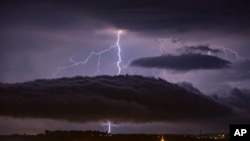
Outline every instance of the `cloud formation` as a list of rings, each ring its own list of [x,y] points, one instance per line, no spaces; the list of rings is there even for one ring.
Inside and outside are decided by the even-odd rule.
[[[100,76],[96,77],[83,77],[65,78],[50,80],[38,80],[30,82],[11,84],[0,84],[0,115],[4,116],[21,117],[43,118],[64,119],[72,121],[79,121],[83,122],[105,120],[140,122],[159,121],[190,120],[224,116],[232,114],[231,109],[216,102],[204,95],[191,92],[175,84],[172,84],[160,79],[147,78],[140,76]]]
[[[224,94],[219,94],[221,95],[216,94],[212,96],[219,101],[223,102],[229,105],[239,109],[242,110],[248,110],[246,111],[250,112],[250,90],[248,89],[243,89],[235,88],[231,89],[228,93]]]
[[[243,28],[243,27],[249,29],[246,23],[250,23],[247,17],[249,16],[249,10],[246,5],[250,3],[246,1],[227,1],[223,0],[218,2],[219,1],[209,1],[203,2],[196,0],[189,1],[187,2],[178,0],[176,1],[149,1],[141,3],[142,2],[126,1],[117,1],[111,0],[101,6],[98,6],[93,4],[95,1],[88,3],[92,9],[89,9],[95,11],[96,16],[112,23],[119,27],[136,31],[142,31],[150,33],[154,31],[170,30],[176,32],[185,33],[194,30],[210,30],[229,31],[233,29],[239,30]],[[108,5],[116,5],[111,7]]]
[[[183,48],[180,48],[183,50],[187,53],[205,53],[209,52],[216,53],[221,53],[222,51],[218,49],[213,49],[208,46],[202,45],[198,46],[187,46]]]
[[[27,0],[25,3],[20,3],[19,1],[15,1],[15,3],[6,1],[1,2],[2,7],[8,7],[12,6],[12,11],[9,11],[8,8],[1,8],[3,12],[7,11],[8,14],[3,15],[4,20],[1,24],[7,25],[14,19],[20,20],[20,14],[12,14],[20,11],[21,10],[15,7],[20,6],[24,7],[23,12],[25,12],[24,21],[32,17],[33,21],[39,24],[53,26],[57,29],[58,22],[70,25],[74,21],[79,18],[77,14],[82,15],[89,15],[97,18],[121,28],[137,31],[146,31],[170,29],[179,32],[184,32],[196,29],[203,30],[208,30],[212,29],[221,31],[222,30],[232,31],[233,28],[238,30],[250,28],[248,26],[250,22],[249,17],[249,1],[244,0],[234,1],[228,1],[224,0],[218,1],[205,1],[194,0],[186,2],[178,0],[172,1],[160,1],[150,0],[146,2],[136,2],[132,0],[121,1],[113,0],[107,0],[100,4],[99,0],[71,1],[44,1],[40,2]],[[53,9],[45,12],[39,12],[43,7]],[[73,13],[78,13],[74,16],[68,16],[73,14],[67,11],[73,11]],[[20,22],[20,24],[28,24],[25,22]],[[36,7],[36,10],[30,7]],[[70,20],[66,19],[70,17]]]
[[[195,88],[192,83],[186,82],[182,82],[177,84],[182,87],[188,91],[190,91],[197,94],[202,94],[199,89]]]
[[[198,54],[182,54],[180,55],[165,55],[153,57],[140,58],[132,61],[130,65],[132,66],[136,66],[148,68],[156,68],[169,69],[179,71],[187,71],[205,69],[216,69],[229,68],[230,62],[227,61],[217,57],[213,56]]]

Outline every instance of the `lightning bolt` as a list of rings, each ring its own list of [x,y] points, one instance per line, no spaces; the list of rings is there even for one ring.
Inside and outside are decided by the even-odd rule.
[[[111,129],[112,125],[114,127],[118,127],[119,125],[114,124],[109,121],[105,122],[107,123],[102,123],[103,126],[107,126],[108,134],[110,134],[112,130]]]
[[[160,45],[159,49],[162,56],[163,55],[166,53],[166,49],[164,44],[162,40],[163,39],[158,39],[157,41],[158,41]],[[155,71],[158,69],[154,68],[151,70],[151,72],[154,77],[154,78],[158,79],[156,78],[162,78],[159,72],[158,71],[158,75]],[[166,70],[163,70],[163,79],[167,80],[167,75]]]
[[[107,126],[108,126],[108,134],[112,133],[111,132],[111,125],[110,121],[106,121],[108,122],[102,125]]]
[[[228,59],[228,53],[234,54],[236,59],[239,60],[244,60],[245,58],[239,55],[238,52],[230,48],[225,47],[217,45],[211,45],[208,47],[220,49],[225,53],[225,58]],[[209,53],[208,51],[208,55],[211,55],[210,51]]]
[[[158,39],[157,41],[158,41],[160,45],[159,49],[160,53],[160,55],[164,55],[165,53],[165,46],[163,42],[162,43],[162,39]],[[155,79],[159,78],[160,76],[159,77],[159,72],[155,72],[158,70],[156,68],[152,68],[151,71],[152,74]]]
[[[62,67],[58,67],[55,73],[53,73],[54,78],[60,71],[73,67],[80,65],[84,65],[94,56],[98,56],[97,65],[97,71],[95,73],[96,76],[100,71],[101,59],[101,55],[113,49],[113,48],[117,48],[118,52],[117,51],[118,61],[117,60],[116,64],[118,70],[117,75],[120,75],[122,69],[121,66],[122,59],[121,56],[121,48],[119,42],[120,44],[120,35],[122,32],[120,29],[117,34],[117,38],[116,43],[112,46],[108,48],[98,52],[91,52],[89,56],[84,60],[79,62],[74,60],[72,56],[69,58],[69,60],[71,63],[70,65]]]
[[[121,66],[120,65],[122,61],[121,58],[121,49],[119,44],[120,40],[120,37],[121,31],[120,29],[117,35],[117,41],[114,47],[117,47],[118,51],[118,57],[117,66],[118,70],[117,75],[120,75],[121,71]]]
[[[166,50],[165,46],[161,39],[158,39],[158,41],[160,44],[160,48],[159,48],[161,55],[165,54]]]
[[[210,48],[215,48],[220,50],[225,53],[225,58],[228,59],[228,55],[229,53],[234,55],[237,60],[244,60],[245,58],[239,55],[238,52],[230,48],[225,47],[214,44],[213,45],[209,45]],[[156,70],[154,67],[151,71],[151,72],[155,79],[156,78],[160,77],[162,78],[166,80],[167,80],[168,76],[167,78],[167,74],[166,70],[162,70],[161,76],[158,72],[158,74],[155,72]],[[162,40],[163,39],[159,39],[156,41],[158,41],[160,45],[159,50],[161,54],[162,55],[166,53],[166,49]],[[213,52],[209,51],[208,50],[207,55],[211,56],[213,54],[211,53]]]
[[[217,45],[210,45],[211,48],[215,48],[223,50],[223,51],[225,54],[225,58],[228,59],[228,53],[234,54],[237,60],[244,60],[245,58],[239,55],[238,56],[238,52],[230,48],[225,47]]]
[[[212,44],[208,46],[211,48],[215,48],[219,49],[225,53],[225,58],[228,59],[228,53],[234,54],[236,59],[239,60],[245,60],[245,58],[239,55],[238,52],[230,48],[224,47],[216,44]],[[185,42],[177,41],[180,43],[185,46],[185,44],[186,44],[190,41],[183,41]],[[208,50],[207,55],[211,56],[209,55],[212,55],[211,51],[209,51]]]

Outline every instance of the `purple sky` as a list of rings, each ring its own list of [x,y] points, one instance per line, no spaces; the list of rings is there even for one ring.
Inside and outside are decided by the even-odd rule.
[[[0,2],[0,83],[12,83],[30,81],[37,79],[47,79],[77,76],[94,76],[97,69],[98,56],[94,56],[85,64],[61,70],[54,76],[53,75],[59,67],[64,67],[73,64],[69,60],[70,56],[75,61],[84,61],[92,51],[97,52],[107,49],[116,43],[118,30],[122,31],[120,38],[122,74],[138,75],[159,77],[173,83],[179,83],[186,82],[199,90],[206,95],[230,96],[230,90],[239,89],[249,97],[250,79],[250,62],[249,58],[250,48],[250,27],[248,1],[211,1],[201,2],[197,0],[185,2],[177,0],[173,1],[125,1],[109,0],[104,2],[96,0],[83,2],[69,1],[15,1],[9,2],[4,0]],[[74,123],[51,119],[35,119],[29,118],[25,119],[0,116],[0,134],[19,133],[23,132],[34,133],[49,129],[92,129],[103,130],[98,123]],[[116,132],[162,132],[186,132],[197,133],[204,124],[186,123],[150,123],[144,124],[120,123],[121,127],[115,127]],[[194,60],[190,59],[184,64],[175,62],[176,59],[182,59],[182,54],[198,54],[230,62],[229,68],[216,67],[212,69],[206,68],[210,61],[203,66],[196,67],[199,59]],[[116,75],[118,70],[116,64],[118,60],[117,47],[101,55],[100,66],[100,71],[97,75]],[[163,56],[175,56],[172,62],[175,66],[164,63],[164,67],[156,67],[167,61],[161,60],[155,66],[147,67],[133,66],[129,63],[142,58],[160,57]],[[203,130],[212,131],[221,131],[227,128],[224,124],[224,129],[208,126]],[[212,49],[218,49],[219,52],[198,49],[199,45]],[[195,69],[190,70],[182,67],[192,65]],[[188,52],[185,48],[194,48],[193,52]],[[160,49],[164,46],[164,52]],[[194,126],[192,132],[190,126]],[[250,115],[248,110],[246,115]]]

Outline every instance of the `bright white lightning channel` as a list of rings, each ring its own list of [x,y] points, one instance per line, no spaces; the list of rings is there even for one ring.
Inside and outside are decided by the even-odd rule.
[[[112,125],[114,127],[120,126],[115,124],[114,124],[109,121],[105,122],[107,123],[102,123],[102,125],[107,127],[107,130],[108,134],[111,134],[112,130],[111,129]]]
[[[107,123],[103,125],[109,126],[108,127],[108,134],[112,133],[111,132],[111,125],[110,121],[107,121]]]
[[[107,52],[113,49],[113,48],[117,48],[118,52],[117,51],[118,61],[117,60],[116,64],[118,70],[117,75],[120,75],[121,71],[121,66],[120,66],[122,61],[121,54],[121,48],[119,42],[120,44],[120,35],[122,32],[120,29],[117,34],[117,38],[116,43],[112,46],[104,50],[97,52],[91,52],[89,56],[83,61],[78,62],[78,61],[73,60],[72,55],[69,59],[69,61],[73,64],[71,64],[67,66],[57,68],[56,72],[52,75],[55,77],[61,70],[63,70],[80,65],[82,65],[86,64],[89,60],[90,59],[94,56],[98,56],[97,67],[97,71],[95,73],[96,76],[100,71],[101,60],[101,56],[102,54]]]

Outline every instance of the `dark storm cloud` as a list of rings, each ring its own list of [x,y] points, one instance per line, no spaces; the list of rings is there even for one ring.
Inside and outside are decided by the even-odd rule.
[[[84,11],[78,12],[74,10],[78,5],[73,2],[69,5],[68,3],[61,1],[36,1],[28,0],[20,2],[21,1],[7,1],[0,2],[1,4],[0,9],[2,22],[0,24],[0,28],[20,28],[26,27],[31,28],[46,29],[55,30],[72,29],[80,27],[78,26],[89,27],[84,30],[90,30],[94,28],[97,29],[106,26],[103,22],[99,21],[90,15],[88,11]],[[86,4],[81,5],[84,7]]]
[[[237,61],[231,64],[231,68],[217,73],[212,75],[213,76],[208,75],[209,79],[206,80],[210,82],[208,83],[226,83],[230,83],[235,87],[238,85],[240,87],[244,86],[242,87],[248,88],[250,85],[249,86],[250,74],[250,60],[239,60],[241,61]]]
[[[213,56],[204,55],[200,54],[183,54],[179,55],[165,55],[154,57],[152,57],[140,58],[132,61],[130,65],[133,66],[137,66],[149,68],[161,68],[170,69],[178,71],[187,71],[203,69],[217,69],[228,68],[230,63],[230,62],[227,61],[217,57]]]
[[[192,83],[186,82],[182,82],[177,84],[182,87],[188,91],[190,91],[197,94],[202,94],[199,89],[195,88]]]
[[[69,16],[69,11],[73,11],[73,13],[81,15],[83,14],[98,18],[110,23],[118,27],[135,31],[146,31],[170,29],[180,32],[184,32],[196,29],[208,29],[212,28],[216,30],[222,30],[225,28],[230,31],[239,30],[249,28],[250,21],[248,17],[250,16],[249,7],[249,1],[245,0],[234,1],[222,0],[203,1],[195,0],[188,1],[176,0],[172,1],[154,0],[147,1],[121,0],[111,0],[101,1],[97,0],[73,1],[55,1],[44,1],[6,2],[1,2],[2,4],[3,10],[9,10],[7,6],[11,6],[12,11],[8,11],[2,14],[5,19],[1,23],[9,24],[12,20],[23,21],[22,16],[25,15],[39,23],[39,21],[46,22],[41,24],[55,25],[56,27],[63,24],[71,24],[75,20],[73,16]],[[51,8],[51,7],[57,11],[48,11],[47,8]],[[41,9],[36,9],[35,6],[40,6]],[[27,25],[27,22],[23,22]],[[23,14],[20,10],[22,10]]]
[[[146,31],[151,32],[154,30],[161,30],[168,29],[173,30],[179,32],[184,32],[197,29],[201,29],[206,30],[210,29],[217,30],[221,31],[226,29],[230,31],[246,29],[247,27],[249,30],[249,9],[247,5],[249,5],[249,1],[244,0],[242,1],[229,1],[225,0],[219,1],[211,0],[213,1],[201,1],[197,0],[187,1],[178,0],[172,1],[157,1],[153,0],[149,1],[133,1],[135,0],[121,1],[110,0],[102,3],[96,4],[97,1],[92,1],[87,3],[88,7],[89,6],[88,10],[93,12],[95,16],[106,21],[108,21],[113,24],[120,28],[129,29],[135,31]],[[82,5],[86,4],[86,3],[81,3]]]
[[[86,54],[94,49],[101,48],[101,40],[110,41],[109,35],[99,37],[101,36],[95,32],[109,28],[110,26],[104,22],[99,20],[83,11],[78,12],[73,9],[78,4],[67,4],[62,1],[62,3],[54,1],[33,1],[29,0],[19,1],[15,0],[11,1],[4,1],[0,1],[0,20],[1,18],[0,26],[0,81],[5,82],[21,82],[38,78],[49,78],[56,69],[66,58],[73,55],[77,56],[77,52],[85,52]],[[72,8],[67,8],[68,5]]]
[[[216,53],[221,53],[222,51],[218,49],[213,49],[208,46],[202,45],[198,46],[187,46],[183,48],[180,49],[185,51],[183,52],[190,53],[205,53],[209,52]]]
[[[216,100],[220,101],[237,108],[243,110],[248,110],[246,111],[250,112],[250,91],[249,89],[245,89],[233,88],[233,89],[228,92],[228,93],[213,95],[213,96]]]
[[[246,59],[244,60],[242,60],[236,63],[235,64],[233,67],[233,71],[232,70],[231,74],[233,73],[233,75],[230,75],[229,78],[229,79],[231,78],[235,80],[249,80],[250,78],[250,60]]]
[[[115,121],[135,121],[139,122],[156,121],[189,120],[224,116],[232,114],[230,109],[201,94],[195,94],[175,84],[172,84],[160,79],[147,78],[140,76],[100,76],[96,77],[85,77],[65,78],[50,80],[38,80],[31,82],[12,84],[0,84],[0,115],[4,116],[23,117],[28,117],[51,118],[85,122],[90,121],[95,121],[109,119]]]

